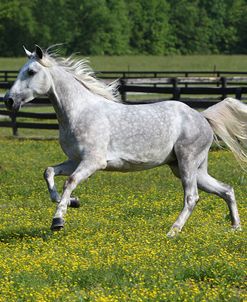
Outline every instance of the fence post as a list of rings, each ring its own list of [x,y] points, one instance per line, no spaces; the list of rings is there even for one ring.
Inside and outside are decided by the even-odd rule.
[[[157,78],[157,72],[154,72],[154,78]],[[154,84],[153,87],[157,87],[157,84]]]
[[[125,90],[126,82],[124,78],[121,78],[120,81],[120,85],[119,89],[121,97],[121,99],[123,103],[127,101],[127,95]]]
[[[185,72],[185,77],[188,77],[188,72]],[[185,85],[186,89],[188,86],[187,82]]]
[[[171,83],[172,81],[173,89],[173,99],[176,100],[180,100],[180,88],[176,85],[178,85],[178,81],[177,78],[172,78]]]
[[[240,87],[239,86],[236,90],[235,95],[236,99],[241,100],[242,96],[242,88]]]
[[[217,72],[217,76],[219,79],[220,75],[220,72]],[[217,80],[217,87],[221,86],[220,85]]]
[[[14,136],[18,136],[18,129],[16,119],[16,114],[11,112],[10,115],[11,120],[12,124],[12,132]]]
[[[225,99],[227,97],[226,90],[225,90],[227,86],[227,81],[225,77],[221,77],[221,84],[223,92],[222,95],[222,99]]]

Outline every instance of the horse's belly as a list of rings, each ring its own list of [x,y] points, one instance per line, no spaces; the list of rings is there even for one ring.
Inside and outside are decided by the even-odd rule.
[[[149,169],[168,163],[174,160],[175,156],[171,147],[170,149],[165,150],[164,149],[162,153],[152,154],[128,154],[124,153],[120,154],[108,154],[106,170],[111,171],[123,171],[121,172],[137,171]]]
[[[124,172],[139,171],[153,168],[163,164],[164,163],[150,162],[132,162],[125,160],[121,159],[117,159],[115,160],[111,160],[107,161],[107,167],[104,169],[107,171],[117,171]]]

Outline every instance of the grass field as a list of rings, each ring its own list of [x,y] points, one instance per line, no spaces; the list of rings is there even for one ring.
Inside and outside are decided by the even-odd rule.
[[[45,167],[63,161],[64,156],[56,141],[45,141],[21,140],[1,138],[0,161],[1,192],[0,197],[0,302],[19,301],[27,302],[62,301],[127,301],[228,301],[247,301],[246,282],[246,223],[247,211],[246,207],[247,179],[236,164],[231,153],[224,151],[211,152],[209,165],[212,174],[223,181],[234,184],[244,231],[233,233],[230,229],[230,223],[226,204],[217,197],[202,193],[200,202],[179,237],[175,239],[167,239],[166,234],[182,207],[182,192],[180,182],[173,176],[167,166],[143,172],[125,174],[101,172],[76,189],[75,195],[81,199],[81,209],[69,209],[66,218],[66,228],[59,233],[52,233],[49,229],[55,205],[50,202],[42,175]],[[58,186],[61,190],[64,179],[58,178]]]
[[[61,162],[65,159],[57,141],[7,138],[11,135],[11,129],[0,128],[0,177],[1,183],[0,206],[0,302],[67,302],[97,301],[102,302],[146,302],[159,301],[234,302],[247,300],[246,217],[247,176],[236,163],[231,153],[226,151],[210,151],[209,171],[217,178],[234,186],[244,231],[233,233],[230,229],[230,222],[226,204],[217,197],[204,193],[200,194],[200,202],[180,235],[174,239],[167,239],[166,234],[182,208],[183,195],[180,182],[175,178],[167,167],[163,167],[143,172],[125,174],[100,172],[76,189],[75,194],[81,201],[81,209],[68,209],[65,229],[59,233],[52,233],[49,228],[56,206],[50,202],[42,172],[47,166]],[[91,57],[92,65],[97,70],[212,70],[247,70],[247,56],[133,57]],[[57,137],[57,131],[35,130],[21,129],[20,135],[26,137]],[[18,69],[26,60],[21,59],[0,59],[0,69]],[[65,178],[57,178],[58,188],[61,190]]]
[[[121,70],[126,71],[130,70],[134,71],[167,70],[193,70],[197,71],[200,70],[213,71],[214,69],[228,71],[247,71],[247,55],[212,55],[208,56],[196,55],[191,56],[91,56],[89,59],[94,70],[111,71]],[[0,70],[17,70],[26,62],[26,58],[0,58]]]

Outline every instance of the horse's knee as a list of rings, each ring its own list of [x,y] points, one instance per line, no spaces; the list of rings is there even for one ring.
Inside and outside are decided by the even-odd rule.
[[[199,199],[199,196],[198,195],[192,196],[194,195],[190,195],[186,197],[185,202],[186,206],[190,212],[192,212],[196,204]]]
[[[235,199],[235,196],[233,187],[229,187],[228,191],[226,193],[227,196],[232,199]]]
[[[66,186],[72,186],[72,187],[77,185],[78,181],[76,175],[73,175],[69,176],[68,180],[67,178]]]
[[[73,191],[76,187],[78,185],[79,181],[76,176],[77,175],[71,175],[71,177],[70,175],[66,181],[65,180],[64,186],[64,190],[69,189],[67,190]]]
[[[225,200],[229,203],[235,202],[235,198],[234,189],[230,186],[229,185],[227,189],[224,193],[225,196]]]
[[[45,170],[43,175],[45,180],[48,180],[49,178],[54,176],[54,169],[51,167],[47,167]]]

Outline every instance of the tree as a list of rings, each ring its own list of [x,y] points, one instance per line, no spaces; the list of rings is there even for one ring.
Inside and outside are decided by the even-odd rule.
[[[235,29],[236,31],[234,38],[235,38],[229,46],[229,52],[232,53],[239,53],[246,54],[247,52],[247,1],[243,0],[234,0],[231,8],[228,14],[229,21]]]
[[[23,43],[28,44],[34,39],[35,33],[35,23],[32,16],[32,12],[34,4],[35,3],[31,1],[23,0],[21,4],[19,0],[1,0],[0,5],[0,34],[1,38],[0,41],[0,45],[1,55],[11,56],[15,56],[19,55],[22,48]]]
[[[85,0],[80,2],[78,6],[78,1],[74,1],[74,5],[77,6],[77,10],[74,21],[74,35],[70,45],[70,49],[77,50],[84,54],[106,54],[110,55],[115,54],[122,54],[128,52],[129,28],[128,26],[127,13],[125,2],[121,0],[116,1],[112,0],[104,1],[106,0],[93,0],[89,1]]]
[[[77,52],[87,55],[103,54],[108,55],[119,54],[161,54],[178,53],[182,54],[229,53],[247,53],[247,0],[118,0],[31,0],[0,0],[0,55],[9,56],[23,55],[22,44],[30,48],[36,43],[44,47],[62,42],[68,53]]]
[[[130,40],[130,47],[134,53],[138,53],[161,54],[168,53],[169,39],[170,38],[169,31],[168,17],[169,11],[169,7],[166,1],[162,0],[148,0],[136,1],[126,0],[129,10],[129,19],[131,31]]]
[[[42,46],[46,47],[52,45],[61,43],[65,44],[70,42],[72,38],[73,34],[71,19],[68,18],[70,13],[67,4],[68,1],[64,0],[45,0],[47,1],[39,0],[32,0],[36,3],[33,9],[33,17],[36,23],[36,33],[34,42]]]
[[[231,53],[231,45],[235,43],[237,39],[236,38],[236,28],[234,25],[234,20],[231,18],[232,10],[235,0],[220,0],[216,1],[212,0],[201,0],[200,5],[206,10],[208,18],[208,24],[207,31],[210,33],[209,38],[209,43],[211,52],[216,53]]]
[[[207,18],[206,14],[204,10],[200,11],[197,0],[169,0],[171,7],[171,13],[169,22],[173,38],[173,42],[174,52],[184,54],[192,54],[197,52],[203,48],[207,53],[207,42],[208,38],[205,29],[205,25],[207,22]]]

